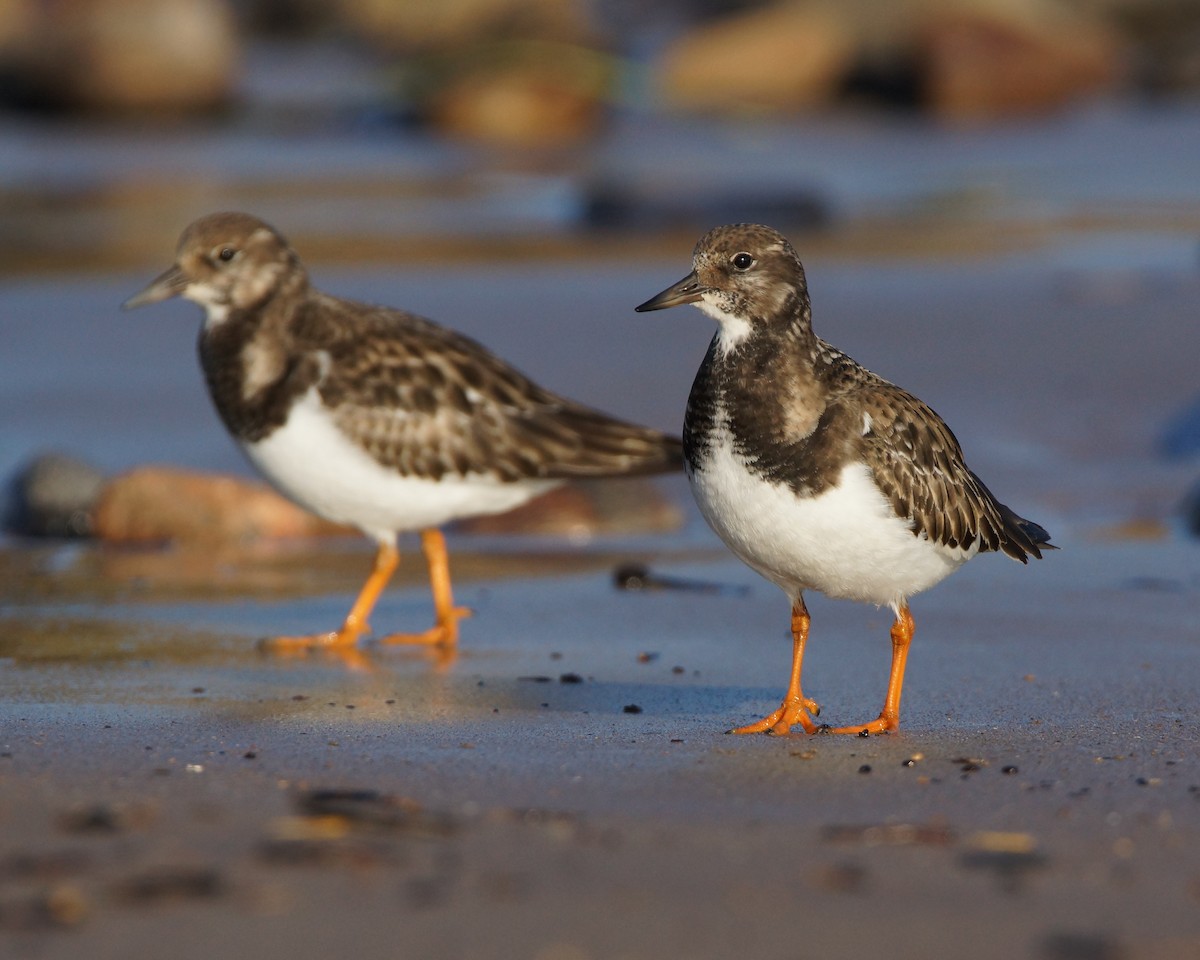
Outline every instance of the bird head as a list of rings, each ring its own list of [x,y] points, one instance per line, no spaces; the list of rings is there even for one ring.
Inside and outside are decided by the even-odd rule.
[[[141,291],[123,304],[126,310],[180,296],[206,308],[210,321],[225,316],[231,309],[244,310],[260,305],[286,284],[305,281],[303,267],[283,237],[268,224],[248,214],[227,212],[208,215],[192,223],[183,231],[177,246],[175,263]]]
[[[718,321],[720,328],[718,336],[724,347],[730,349],[758,328],[794,322],[808,314],[808,294],[803,266],[790,242],[773,228],[756,224],[734,224],[715,228],[700,239],[693,252],[693,270],[684,278],[637,307],[639,313],[691,303]]]

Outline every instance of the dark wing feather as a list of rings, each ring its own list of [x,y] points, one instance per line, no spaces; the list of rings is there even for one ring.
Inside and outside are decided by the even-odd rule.
[[[967,468],[958,442],[951,430],[929,406],[898,387],[876,378],[868,384],[871,425],[862,438],[862,450],[880,488],[899,515],[912,519],[915,532],[944,545],[969,549],[978,541],[981,551],[1000,551],[1024,563],[1030,555],[1040,559],[1043,549],[1054,549],[1044,528],[1024,519],[998,501],[979,478]]]
[[[647,474],[679,469],[683,461],[680,439],[607,416],[543,389],[471,339],[408,313],[320,296],[316,297],[296,327],[297,336],[310,350],[327,352],[332,362],[320,387],[323,399],[332,407],[340,428],[379,461],[405,474],[429,478],[484,472],[506,481]]]

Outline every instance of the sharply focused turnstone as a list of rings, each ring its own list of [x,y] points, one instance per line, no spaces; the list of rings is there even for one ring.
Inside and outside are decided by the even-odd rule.
[[[704,519],[742,561],[783,589],[792,602],[793,662],[789,686],[781,707],[762,720],[731,732],[785,732],[798,723],[805,731],[865,734],[897,730],[906,656],[914,629],[907,599],[939,582],[980,551],[1000,551],[1023,563],[1051,547],[1047,531],[1001,504],[965,463],[957,439],[936,413],[920,400],[869,371],[813,334],[805,272],[790,242],[770,227],[743,224],[714,228],[697,243],[690,275],[636,308],[640,313],[693,302],[719,325],[692,386],[684,422],[685,469]],[[816,725],[817,704],[801,693],[801,666],[810,623],[802,593],[809,588],[830,596],[889,606],[893,611],[891,672],[880,717],[865,724],[831,728]]]
[[[181,235],[174,265],[124,304],[127,309],[181,295],[205,308],[198,350],[209,390],[221,420],[254,466],[286,496],[325,518],[357,527],[378,544],[374,568],[341,628],[311,637],[276,637],[274,646],[352,648],[368,627],[368,616],[399,561],[397,532],[421,530],[436,612],[435,626],[421,634],[389,634],[381,642],[416,642],[452,647],[457,641],[459,619],[470,612],[454,606],[445,545],[439,526],[455,519],[507,510],[571,478],[648,474],[679,468],[682,460],[680,439],[612,418],[539,387],[471,339],[407,312],[336,298],[314,289],[299,258],[280,234],[261,220],[242,213],[217,213],[193,222]]]

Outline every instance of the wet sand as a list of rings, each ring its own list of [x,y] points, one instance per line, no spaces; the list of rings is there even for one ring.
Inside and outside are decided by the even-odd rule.
[[[442,667],[417,651],[379,650],[361,670],[331,660],[262,658],[256,638],[337,624],[370,557],[364,546],[341,543],[316,559],[227,558],[199,574],[184,554],[5,544],[0,639],[0,954],[18,957],[502,957],[568,960],[653,957],[960,956],[1062,960],[1187,957],[1200,953],[1200,627],[1200,554],[1173,527],[1173,513],[1195,470],[1156,456],[1157,431],[1195,392],[1195,272],[1080,261],[1078,237],[997,258],[946,263],[806,256],[820,334],[930,401],[957,431],[975,468],[1007,503],[1048,527],[1063,550],[1027,567],[985,556],[912,604],[917,623],[899,734],[877,738],[729,737],[723,731],[774,709],[787,679],[786,601],[724,553],[695,517],[676,535],[582,545],[452,540],[462,559],[458,599],[474,608],[457,662]],[[694,310],[647,321],[628,309],[686,271],[687,249],[654,261],[536,267],[317,273],[327,290],[409,305],[471,331],[550,385],[662,427],[675,423],[711,326]],[[139,279],[107,277],[90,283],[7,286],[0,300],[79,334],[57,353],[31,332],[11,342],[8,388],[31,402],[9,439],[65,444],[115,470],[147,458],[238,466],[203,397],[191,350],[196,318],[185,304],[153,317],[120,317],[113,306]],[[806,685],[833,724],[873,718],[883,693],[888,654],[886,612],[815,598]],[[618,592],[611,570],[632,557],[662,573],[744,590]],[[374,617],[381,630],[424,626],[429,600],[411,569]],[[90,397],[108,397],[83,426],[77,410]],[[664,488],[686,506],[682,480]]]
[[[111,643],[62,644],[62,636],[93,637],[98,622],[42,614],[42,635],[13,642],[14,614],[6,615],[0,833],[0,935],[12,957],[155,956],[309,956],[647,957],[676,949],[697,956],[856,956],[891,948],[897,956],[1180,957],[1200,946],[1200,777],[1197,773],[1195,578],[1193,545],[1091,544],[1030,571],[997,560],[977,562],[914,604],[918,623],[900,734],[883,737],[729,737],[721,731],[773,708],[786,677],[785,603],[732,562],[659,561],[661,572],[750,588],[744,595],[615,591],[604,568],[554,579],[466,580],[459,594],[476,608],[458,663],[441,669],[416,651],[379,651],[363,671],[333,661],[265,659],[254,651],[254,632],[336,619],[340,596],[293,603],[105,610]],[[869,609],[814,600],[809,689],[833,723],[873,716],[886,674],[886,617]],[[420,590],[404,589],[383,604],[378,621],[419,621],[427,614]]]

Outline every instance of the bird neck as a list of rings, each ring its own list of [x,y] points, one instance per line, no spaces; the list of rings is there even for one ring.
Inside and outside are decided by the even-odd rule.
[[[212,399],[222,420],[234,435],[244,440],[258,440],[282,423],[292,402],[320,378],[320,365],[313,357],[305,356],[298,361],[294,354],[296,320],[308,298],[306,283],[279,288],[256,306],[249,309],[230,309],[221,324],[204,326],[199,339],[199,354]]]

